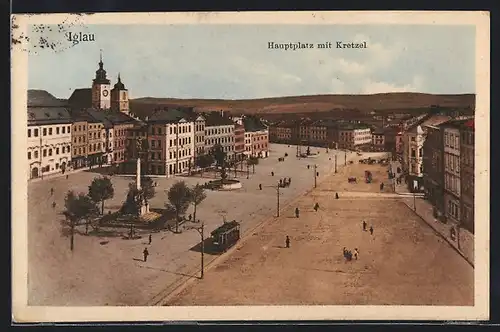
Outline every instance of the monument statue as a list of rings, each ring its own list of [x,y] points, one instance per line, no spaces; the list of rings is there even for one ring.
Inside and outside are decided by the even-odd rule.
[[[137,154],[136,169],[136,187],[139,193],[137,199],[140,205],[139,212],[140,215],[143,215],[149,212],[149,204],[146,203],[144,198],[141,192],[141,160],[140,156],[143,150],[143,139],[139,137],[136,140],[136,150]]]

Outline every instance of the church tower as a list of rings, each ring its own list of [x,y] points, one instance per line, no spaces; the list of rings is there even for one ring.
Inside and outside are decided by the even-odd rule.
[[[125,112],[128,116],[129,112],[129,100],[128,91],[125,87],[121,80],[120,74],[118,74],[118,82],[114,86],[111,92],[111,108],[116,111]]]
[[[110,81],[108,78],[107,80],[106,71],[103,69],[102,52],[100,56],[99,68],[96,72],[96,76],[93,80],[92,87],[92,105],[94,108],[105,109],[109,109],[111,106],[110,85]]]

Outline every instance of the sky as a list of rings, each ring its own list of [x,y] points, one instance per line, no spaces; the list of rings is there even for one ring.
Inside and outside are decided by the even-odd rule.
[[[206,25],[75,25],[64,28],[66,32],[95,34],[95,41],[72,44],[54,27],[53,32],[44,32],[44,38],[57,43],[56,50],[35,48],[32,42],[29,51],[29,88],[46,90],[59,98],[68,98],[75,88],[90,88],[97,69],[101,50],[103,55],[104,68],[114,85],[119,72],[131,98],[147,97],[227,99],[247,99],[286,96],[325,94],[366,94],[392,92],[415,92],[443,94],[475,93],[475,29],[473,25],[440,26],[424,25]],[[316,48],[295,50],[269,49],[268,42],[281,43],[314,43]],[[336,49],[336,41],[349,42],[366,42],[367,49]],[[332,42],[332,49],[317,49],[317,43]],[[30,40],[39,40],[40,34],[32,31]]]

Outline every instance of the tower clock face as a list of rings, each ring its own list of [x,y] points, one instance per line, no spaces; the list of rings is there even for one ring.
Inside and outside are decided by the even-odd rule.
[[[108,89],[107,91],[106,89],[102,91],[103,96],[106,97],[107,97],[109,92],[108,93]]]

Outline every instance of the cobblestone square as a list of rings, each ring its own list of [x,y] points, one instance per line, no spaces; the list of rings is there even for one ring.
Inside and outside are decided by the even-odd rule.
[[[245,172],[237,174],[244,188],[234,191],[207,191],[207,198],[198,208],[197,216],[206,224],[206,234],[222,224],[222,219],[241,221],[243,236],[240,249],[233,254],[222,256],[205,254],[206,265],[218,257],[227,261],[219,266],[215,265],[206,272],[204,281],[194,283],[187,294],[169,302],[169,294],[189,280],[194,280],[200,273],[200,252],[191,249],[200,243],[200,236],[195,230],[185,230],[180,234],[164,231],[152,233],[152,245],[147,244],[147,232],[138,240],[124,240],[119,236],[94,236],[76,235],[74,252],[69,250],[69,238],[61,234],[62,211],[67,190],[86,193],[91,180],[100,174],[86,171],[29,184],[28,237],[29,270],[28,280],[30,305],[86,306],[105,305],[156,305],[168,303],[198,305],[206,304],[317,303],[341,304],[345,303],[470,304],[472,296],[472,270],[422,223],[417,222],[411,211],[395,200],[387,185],[383,193],[378,193],[380,181],[387,178],[384,167],[374,164],[374,183],[368,184],[362,182],[365,165],[357,164],[359,157],[353,153],[347,153],[348,166],[344,167],[344,152],[313,148],[320,153],[314,158],[296,159],[294,146],[272,144],[270,158],[261,160],[247,180]],[[210,179],[197,177],[157,178],[156,196],[151,200],[151,208],[162,208],[167,200],[166,190],[177,180],[184,180],[190,186]],[[113,176],[115,197],[105,203],[105,212],[119,210],[132,177]],[[343,246],[360,246],[360,261],[345,265],[339,254]],[[276,183],[283,177],[292,177],[292,187],[280,190],[281,217],[276,219]],[[360,220],[366,217],[374,223],[375,235],[372,240],[367,233],[359,232]],[[285,232],[292,236],[292,250],[274,248],[283,244]],[[318,166],[318,188],[307,196],[300,198],[314,186],[314,163]],[[300,219],[291,218],[296,204],[302,210]],[[147,246],[150,254],[147,262],[141,262],[143,248]],[[358,284],[337,294],[340,285],[350,283]],[[315,216],[312,212],[313,200],[317,200],[321,208]],[[347,184],[347,176],[358,176],[358,184]],[[262,294],[256,294],[253,286],[269,284],[261,289]],[[337,152],[338,174],[334,175],[334,156]],[[277,161],[285,152],[289,155],[283,163]],[[341,195],[339,201],[333,199],[335,191]],[[448,293],[436,290],[443,287],[450,289]],[[445,271],[457,271],[447,277]],[[342,272],[326,272],[321,270],[338,270]],[[54,195],[49,194],[54,187]]]

